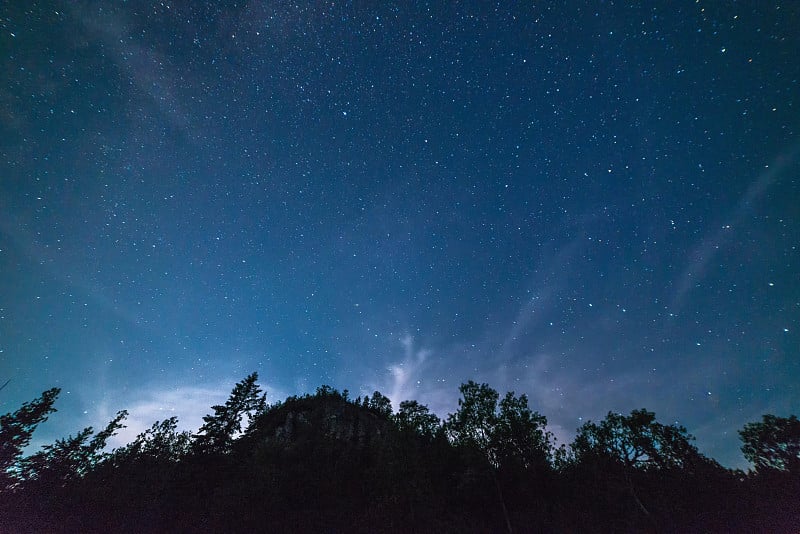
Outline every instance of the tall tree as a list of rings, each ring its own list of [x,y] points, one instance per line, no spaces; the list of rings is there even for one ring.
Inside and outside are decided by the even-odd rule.
[[[739,433],[740,437],[743,442],[741,449],[746,458],[755,466],[757,471],[762,472],[770,470],[787,472],[800,475],[800,421],[795,415],[785,418],[767,414],[763,416],[761,422],[748,423]]]
[[[471,380],[458,387],[462,397],[458,400],[458,410],[454,413],[448,415],[446,426],[447,435],[455,445],[471,447],[482,452],[493,466],[497,466],[497,459],[491,446],[493,433],[498,419],[496,411],[499,394],[487,384],[478,384]]]
[[[256,414],[266,411],[266,397],[257,383],[258,375],[254,372],[235,385],[228,399],[225,404],[212,406],[215,414],[202,417],[204,422],[195,438],[194,447],[198,452],[215,453],[222,453],[229,452],[235,438],[242,430],[242,420],[245,415],[251,420]]]
[[[57,440],[52,444],[44,445],[40,451],[20,461],[21,470],[25,479],[51,483],[62,485],[71,480],[83,477],[107,457],[108,453],[104,452],[108,439],[114,435],[119,428],[124,428],[123,422],[128,412],[124,410],[117,413],[114,419],[101,431],[95,434],[92,427],[87,427],[76,435]]]
[[[676,425],[664,425],[655,421],[655,414],[644,409],[632,411],[629,416],[611,412],[599,424],[589,421],[580,428],[572,447],[578,461],[593,456],[601,456],[620,463],[627,468],[636,469],[671,468],[687,468],[692,466],[694,462],[701,459],[700,454],[691,442],[694,438],[688,434],[684,427]]]
[[[498,404],[499,396],[498,392],[486,384],[480,384],[470,381],[460,386],[462,397],[459,401],[459,409],[453,414],[449,415],[446,424],[446,431],[452,442],[457,445],[473,447],[481,452],[496,469],[505,465],[526,468],[536,464],[541,465],[548,462],[551,455],[550,434],[544,430],[547,422],[545,417],[529,408],[527,395],[515,396],[514,392],[508,392]]]
[[[499,415],[492,435],[491,444],[499,466],[508,466],[514,469],[524,469],[533,468],[544,469],[549,466],[552,455],[551,434],[545,430],[547,420],[545,416],[533,411],[529,408],[527,396],[523,394],[516,398],[513,392],[508,392],[500,402],[499,409]]]
[[[422,436],[428,437],[432,437],[438,432],[441,427],[441,423],[438,417],[430,412],[427,406],[421,404],[415,400],[407,400],[400,403],[399,410],[395,416],[395,420],[398,426],[401,430],[414,432]]]
[[[497,472],[504,468],[517,469],[546,464],[550,454],[549,434],[545,432],[546,419],[536,412],[529,410],[527,397],[523,395],[516,397],[513,392],[508,392],[498,406],[499,393],[487,384],[478,384],[471,380],[459,387],[462,397],[458,400],[459,410],[449,415],[444,429],[454,445],[477,451],[486,461],[497,491],[508,531],[512,531],[511,521]]]
[[[705,465],[707,461],[690,442],[693,438],[686,431],[685,427],[674,425],[664,425],[655,421],[655,414],[644,409],[632,411],[629,416],[611,412],[599,424],[589,421],[581,427],[571,447],[576,463],[600,465],[606,473],[613,473],[614,467],[622,473],[628,490],[636,505],[645,515],[650,516],[649,512],[640,499],[633,482],[633,474],[637,471],[665,469],[690,469],[695,466]]]
[[[391,400],[378,391],[375,391],[369,400],[368,405],[369,408],[387,417],[392,416],[392,409]]]
[[[41,396],[33,401],[24,403],[16,412],[0,416],[0,489],[5,487],[11,483],[14,477],[9,474],[9,469],[20,460],[23,450],[30,442],[33,433],[40,423],[46,421],[49,414],[55,412],[54,403],[60,392],[60,388],[53,388],[43,392]]]
[[[177,417],[172,417],[162,421],[158,421],[151,426],[151,428],[141,433],[130,443],[113,451],[112,458],[114,464],[119,465],[140,460],[153,460],[163,462],[176,462],[185,456],[189,451],[191,436],[188,432],[177,430],[178,421]]]

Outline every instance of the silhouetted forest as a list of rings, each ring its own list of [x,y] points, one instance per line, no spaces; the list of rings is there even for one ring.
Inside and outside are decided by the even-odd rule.
[[[794,416],[786,418],[767,415],[741,429],[742,450],[754,468],[747,472],[728,470],[699,452],[685,428],[659,423],[652,412],[642,409],[625,414],[609,413],[603,421],[584,423],[572,444],[556,447],[544,416],[530,409],[526,395],[500,394],[486,384],[462,383],[458,410],[443,421],[416,400],[403,401],[395,414],[389,399],[378,392],[360,399],[323,385],[315,393],[268,405],[254,373],[236,384],[225,404],[212,407],[197,435],[179,431],[176,418],[157,422],[128,445],[107,452],[106,441],[123,426],[127,413],[121,412],[98,433],[90,428],[46,446],[31,455],[22,455],[36,427],[52,413],[60,390],[52,388],[12,413],[0,416],[0,532],[622,532],[800,532],[800,421]]]

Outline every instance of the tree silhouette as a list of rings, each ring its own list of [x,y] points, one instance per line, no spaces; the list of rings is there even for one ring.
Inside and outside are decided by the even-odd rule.
[[[491,464],[496,467],[497,461],[495,450],[491,447],[492,435],[497,424],[497,418],[496,410],[499,394],[487,384],[478,384],[471,380],[458,387],[462,396],[458,401],[458,410],[448,416],[445,427],[448,436],[455,445],[471,447],[483,453]]]
[[[477,384],[471,380],[459,387],[462,397],[459,401],[459,409],[448,417],[446,424],[446,431],[453,443],[460,446],[472,447],[480,451],[496,469],[506,465],[514,465],[525,468],[535,464],[540,465],[546,464],[551,454],[550,436],[544,429],[547,421],[545,417],[529,409],[527,395],[515,396],[514,392],[508,392],[498,404],[499,393],[486,384]]]
[[[0,499],[0,530],[12,532],[176,532],[419,531],[490,532],[515,529],[534,532],[662,531],[677,532],[796,532],[800,519],[796,496],[800,493],[800,477],[792,475],[800,447],[797,418],[766,417],[742,429],[743,451],[759,470],[753,474],[727,471],[698,452],[683,426],[659,424],[651,411],[636,410],[627,415],[609,413],[605,420],[583,424],[570,448],[553,449],[544,417],[530,409],[526,395],[500,394],[486,384],[462,383],[458,409],[443,423],[422,404],[406,399],[393,416],[389,399],[379,393],[355,401],[325,385],[314,395],[291,397],[268,408],[254,373],[235,385],[225,405],[214,406],[196,437],[179,431],[176,417],[158,422],[124,446],[109,453],[104,450],[108,438],[122,426],[124,411],[96,434],[89,428],[59,441],[26,458],[20,457],[37,424],[53,411],[57,388],[0,419],[0,450],[6,485]]]
[[[25,480],[58,485],[63,485],[70,480],[83,477],[100,464],[108,455],[104,450],[108,439],[125,426],[121,423],[127,416],[127,411],[122,410],[108,424],[105,429],[95,434],[92,427],[86,427],[76,435],[57,440],[52,444],[44,445],[40,451],[20,461],[21,471]]]
[[[769,470],[781,471],[800,475],[800,421],[795,415],[785,418],[767,414],[763,416],[761,422],[748,423],[739,433],[743,444],[741,449],[746,458],[755,466],[757,471],[762,472]]]
[[[49,414],[55,412],[54,403],[60,392],[60,388],[53,388],[43,392],[41,396],[33,401],[24,403],[22,407],[13,413],[0,416],[0,490],[12,484],[17,476],[9,474],[9,469],[19,461],[23,450],[30,442],[33,433],[40,423],[46,421]]]
[[[172,417],[162,421],[158,421],[151,426],[151,428],[141,433],[130,443],[113,451],[112,460],[115,465],[121,465],[127,463],[144,460],[170,462],[178,461],[190,451],[191,435],[187,432],[177,430],[178,421],[177,417]]]
[[[235,385],[228,399],[225,404],[212,406],[215,414],[202,417],[204,422],[195,438],[194,447],[196,451],[207,453],[224,453],[229,452],[236,435],[242,431],[242,420],[245,415],[250,419],[266,409],[266,397],[257,383],[258,375],[254,372]]]
[[[508,392],[499,404],[499,414],[490,441],[497,462],[501,467],[505,466],[516,469],[526,469],[534,467],[543,469],[548,466],[552,455],[551,451],[550,434],[544,430],[548,421],[543,415],[532,411],[528,406],[528,400],[525,394],[515,397],[513,392]]]
[[[688,434],[684,427],[676,425],[664,425],[655,421],[655,414],[644,409],[632,411],[629,416],[610,412],[604,420],[597,424],[590,421],[584,424],[579,430],[572,447],[578,461],[591,457],[602,457],[619,463],[627,469],[645,469],[688,468],[702,458],[695,446],[689,442],[695,438]]]
[[[526,469],[534,465],[542,467],[547,465],[550,452],[549,434],[545,433],[546,418],[535,412],[531,412],[526,395],[516,396],[509,391],[498,405],[499,394],[487,384],[478,384],[472,381],[460,385],[461,398],[458,402],[459,408],[455,413],[449,415],[445,427],[446,433],[455,446],[474,450],[488,462],[490,473],[498,494],[507,529],[511,533],[512,527],[508,508],[498,476],[499,469]]]
[[[369,408],[384,416],[391,416],[393,410],[392,409],[391,400],[376,390],[369,399],[368,404]]]
[[[675,425],[664,425],[655,421],[655,414],[644,409],[632,411],[629,416],[611,412],[598,424],[589,421],[579,428],[577,436],[571,446],[574,456],[574,461],[579,464],[594,466],[608,481],[612,480],[615,472],[621,474],[627,491],[639,510],[646,516],[650,516],[650,512],[641,500],[634,483],[634,475],[638,472],[673,469],[688,469],[704,463],[704,458],[690,442],[694,438],[687,433],[685,428]]]
[[[422,436],[428,437],[432,437],[438,432],[441,427],[441,420],[434,414],[430,413],[428,407],[419,403],[415,400],[407,400],[400,403],[399,410],[395,416],[395,420],[398,426],[401,430],[414,432]]]

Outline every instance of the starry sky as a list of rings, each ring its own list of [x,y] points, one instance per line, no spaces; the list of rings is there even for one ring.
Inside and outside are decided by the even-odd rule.
[[[58,410],[37,436],[45,441],[107,422],[118,409],[131,411],[122,442],[157,420],[176,414],[189,429],[245,375],[257,370],[271,402],[327,384],[358,395],[378,389],[395,401],[418,399],[442,416],[455,409],[459,383],[470,379],[527,395],[562,443],[585,421],[646,406],[664,423],[679,422],[695,435],[700,449],[727,466],[744,467],[736,431],[766,412],[784,416],[800,411],[800,3],[788,1],[296,2],[4,2],[0,9],[0,377],[0,412],[12,411],[51,386],[62,387]]]

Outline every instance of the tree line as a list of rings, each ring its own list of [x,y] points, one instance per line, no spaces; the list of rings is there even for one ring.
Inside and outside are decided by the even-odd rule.
[[[25,455],[36,427],[54,413],[59,388],[50,389],[12,413],[0,416],[0,531],[19,532],[559,532],[787,532],[800,530],[800,422],[797,417],[765,416],[739,430],[743,454],[753,466],[748,472],[727,469],[699,452],[684,426],[660,423],[653,412],[642,409],[623,414],[610,412],[602,421],[583,423],[571,445],[556,445],[545,416],[531,409],[526,395],[500,394],[488,385],[470,381],[461,385],[457,410],[443,420],[415,400],[402,401],[395,413],[390,400],[379,392],[352,399],[348,393],[324,385],[312,393],[269,405],[254,372],[235,385],[224,405],[212,406],[197,434],[179,430],[176,417],[157,422],[125,446],[107,451],[107,440],[123,427],[127,412],[121,411],[99,432],[90,427]]]

